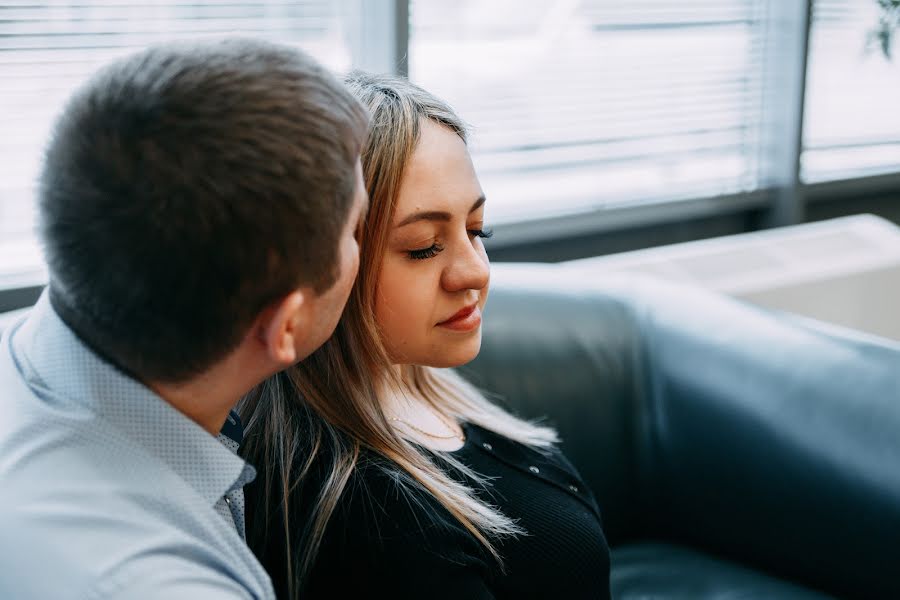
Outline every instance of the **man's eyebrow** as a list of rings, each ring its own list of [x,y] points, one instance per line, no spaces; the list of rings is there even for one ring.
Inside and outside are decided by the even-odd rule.
[[[397,224],[396,227],[401,227],[424,220],[448,222],[453,217],[450,213],[442,211],[425,211],[412,214],[406,217]],[[475,211],[485,203],[486,199],[484,194],[477,199],[469,210],[469,214]]]

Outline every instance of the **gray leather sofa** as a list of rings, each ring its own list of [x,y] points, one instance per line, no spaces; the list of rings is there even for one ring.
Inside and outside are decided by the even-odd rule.
[[[553,265],[495,265],[481,355],[463,373],[523,415],[546,418],[560,430],[565,450],[598,497],[612,551],[612,591],[616,598],[900,598],[900,345],[783,314],[775,314],[711,294],[665,284],[630,280],[608,281]]]
[[[521,414],[546,418],[560,430],[565,449],[599,499],[612,552],[612,589],[615,598],[900,598],[900,346],[787,315],[774,314],[696,290],[633,280],[605,280],[556,265],[495,265],[485,321],[482,353],[463,373]]]

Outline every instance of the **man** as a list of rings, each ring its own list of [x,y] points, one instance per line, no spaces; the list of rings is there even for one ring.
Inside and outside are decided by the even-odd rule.
[[[0,580],[1,598],[273,598],[269,578],[243,543],[243,487],[256,472],[235,454],[242,430],[231,409],[243,394],[267,377],[305,357],[332,334],[356,276],[359,256],[354,235],[368,205],[358,159],[367,126],[367,114],[338,81],[297,50],[246,39],[152,48],[110,65],[73,96],[56,126],[40,179],[40,226],[50,273],[50,286],[26,319],[5,331],[0,346]]]

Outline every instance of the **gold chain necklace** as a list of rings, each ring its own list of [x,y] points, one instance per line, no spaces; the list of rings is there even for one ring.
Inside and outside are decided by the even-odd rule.
[[[454,432],[450,435],[440,435],[431,433],[420,428],[405,420],[395,416],[390,419],[393,422],[399,422],[404,424],[415,431],[432,438],[437,439],[457,439],[464,443],[465,440],[464,435],[455,433],[455,429],[451,424],[450,424],[438,413],[429,409],[429,411],[441,421],[449,430]]]

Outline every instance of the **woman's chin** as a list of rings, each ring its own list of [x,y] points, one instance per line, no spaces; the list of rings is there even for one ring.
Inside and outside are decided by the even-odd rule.
[[[440,368],[452,368],[462,366],[470,362],[476,358],[479,353],[481,344],[480,334],[476,339],[471,340],[464,344],[463,343],[445,346],[439,351],[422,358],[422,361],[416,361],[425,366]]]

